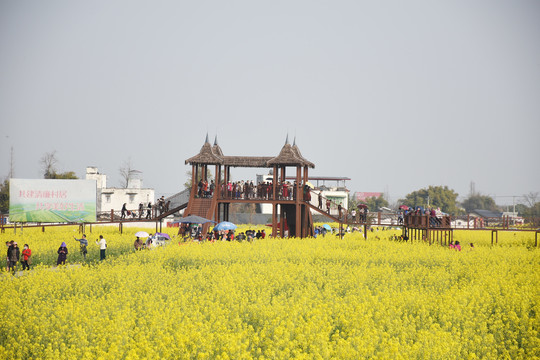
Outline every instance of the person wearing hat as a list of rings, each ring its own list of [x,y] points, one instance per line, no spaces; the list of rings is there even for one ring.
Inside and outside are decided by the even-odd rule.
[[[134,247],[136,251],[142,250],[143,244],[139,237],[136,237],[136,239],[134,243]]]
[[[9,266],[8,271],[12,270],[15,274],[17,264],[20,258],[20,250],[18,247],[17,243],[13,241],[11,241],[7,253],[7,257],[9,261]]]
[[[62,243],[58,250],[57,249],[58,257],[57,262],[57,266],[60,265],[65,265],[67,258],[68,251],[67,246],[65,242],[62,242]]]

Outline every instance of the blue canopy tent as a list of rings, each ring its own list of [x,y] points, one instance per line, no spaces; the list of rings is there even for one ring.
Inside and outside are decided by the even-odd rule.
[[[173,224],[178,223],[193,223],[202,224],[210,222],[214,223],[216,222],[211,220],[195,215],[192,215],[188,216],[172,222]]]

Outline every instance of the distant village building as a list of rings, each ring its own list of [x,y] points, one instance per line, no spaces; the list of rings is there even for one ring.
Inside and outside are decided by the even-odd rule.
[[[129,211],[138,210],[139,204],[143,203],[145,211],[149,202],[154,204],[155,198],[155,194],[154,189],[146,188],[142,188],[142,172],[135,170],[130,171],[128,179],[127,188],[108,188],[106,174],[100,174],[97,167],[86,167],[86,180],[96,180],[96,210],[98,213],[103,212],[110,212],[110,210],[120,211],[124,203]]]
[[[355,192],[353,196],[356,202],[362,202],[366,201],[367,198],[378,198],[384,194],[381,192]]]

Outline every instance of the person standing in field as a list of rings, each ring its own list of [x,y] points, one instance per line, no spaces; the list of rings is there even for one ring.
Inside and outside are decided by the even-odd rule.
[[[22,265],[23,263],[23,272],[25,269],[30,270],[31,258],[31,249],[30,249],[28,244],[25,244],[22,252],[23,258]]]
[[[99,245],[100,249],[100,261],[104,260],[106,257],[106,253],[107,243],[105,239],[104,240],[103,235],[98,236],[100,237],[99,242],[96,238],[96,244]]]
[[[74,237],[75,240],[80,242],[80,251],[83,256],[84,259],[86,260],[87,251],[88,241],[85,234],[83,234],[81,239],[77,239]]]
[[[60,265],[65,265],[67,258],[68,251],[67,246],[65,242],[63,242],[57,251],[58,255],[57,262],[57,266]]]
[[[10,265],[9,254],[8,256],[7,254],[6,261],[6,271],[8,271],[9,273]],[[11,244],[9,241],[5,241],[7,242],[5,243],[8,250],[9,252],[9,248]]]
[[[134,243],[134,247],[136,251],[141,250],[143,245],[143,244],[139,237],[136,237],[136,239]]]
[[[145,243],[145,248],[147,249],[151,249],[153,241],[152,242],[153,238],[153,236],[154,235],[150,234]]]
[[[17,264],[20,258],[20,251],[18,247],[16,242],[12,241],[11,241],[7,252],[7,256],[9,263],[8,267],[8,271],[12,270],[14,274],[15,273]]]

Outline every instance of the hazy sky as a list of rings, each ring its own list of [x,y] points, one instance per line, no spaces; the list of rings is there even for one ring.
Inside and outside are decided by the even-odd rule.
[[[56,149],[60,171],[74,171],[83,178],[86,166],[95,166],[108,175],[108,185],[119,185],[119,167],[130,158],[134,168],[143,172],[145,186],[155,188],[157,197],[181,191],[188,168],[183,161],[199,152],[208,131],[212,142],[216,134],[225,155],[278,155],[288,133],[296,142],[305,157],[317,165],[311,175],[351,177],[348,187],[353,191],[388,191],[392,202],[410,192],[431,185],[447,185],[465,198],[472,180],[481,193],[496,196],[497,203],[513,203],[507,196],[540,191],[540,1],[293,1],[0,1],[0,177],[9,175],[11,145],[14,150],[15,178],[41,178],[40,157]],[[231,172],[233,177],[254,179],[264,168]]]

